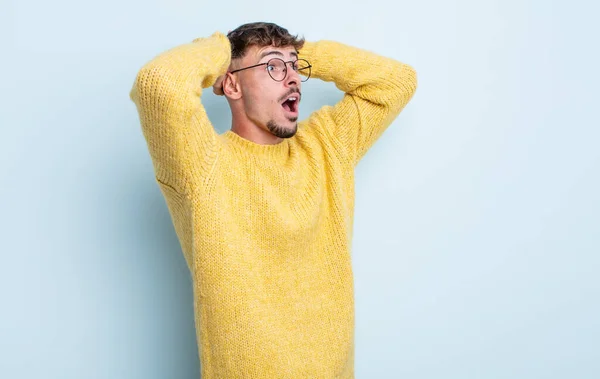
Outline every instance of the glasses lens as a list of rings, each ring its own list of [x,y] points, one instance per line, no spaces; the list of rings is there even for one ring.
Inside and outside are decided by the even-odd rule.
[[[307,81],[310,77],[311,71],[311,66],[308,61],[307,61],[303,59],[300,59],[295,62],[294,69],[301,75],[306,76],[301,79],[302,83],[303,82]]]
[[[285,78],[286,74],[286,66],[284,61],[278,58],[274,58],[269,61],[267,65],[267,69],[270,75],[273,79],[277,81],[281,81]]]

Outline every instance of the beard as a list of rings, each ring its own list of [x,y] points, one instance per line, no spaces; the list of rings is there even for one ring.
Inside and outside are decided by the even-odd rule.
[[[269,131],[275,136],[281,138],[290,138],[294,136],[297,131],[298,125],[296,122],[293,127],[289,128],[284,127],[278,124],[271,120],[266,125]],[[297,120],[297,118],[289,119],[293,122]]]

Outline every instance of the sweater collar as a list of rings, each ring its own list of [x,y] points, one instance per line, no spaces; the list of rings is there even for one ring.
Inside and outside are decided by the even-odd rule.
[[[232,147],[236,151],[243,155],[248,154],[255,156],[279,160],[285,160],[289,155],[290,146],[289,139],[285,139],[280,143],[272,145],[262,145],[251,141],[242,137],[230,130],[228,130],[223,135],[224,138],[228,145]]]

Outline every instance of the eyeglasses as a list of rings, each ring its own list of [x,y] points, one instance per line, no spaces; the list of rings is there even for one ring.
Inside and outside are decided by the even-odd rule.
[[[233,73],[248,69],[266,65],[266,69],[272,79],[279,82],[284,80],[287,75],[287,63],[291,63],[291,66],[293,70],[307,77],[301,79],[302,83],[306,81],[310,78],[311,72],[311,67],[312,67],[308,61],[303,59],[299,59],[295,61],[290,61],[286,62],[279,58],[271,58],[268,62],[262,63],[247,67],[231,71],[229,73]]]

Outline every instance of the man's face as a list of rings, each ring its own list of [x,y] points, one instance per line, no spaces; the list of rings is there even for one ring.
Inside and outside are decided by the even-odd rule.
[[[292,67],[292,63],[298,59],[296,50],[292,46],[286,47],[277,47],[269,46],[265,47],[251,46],[239,63],[237,68],[243,68],[271,61],[269,65],[265,64],[236,73],[239,77],[239,82],[242,89],[242,99],[247,117],[261,128],[280,138],[290,138],[296,133],[300,98],[301,82],[300,75]],[[281,61],[273,60],[275,57],[285,62],[285,69]]]

